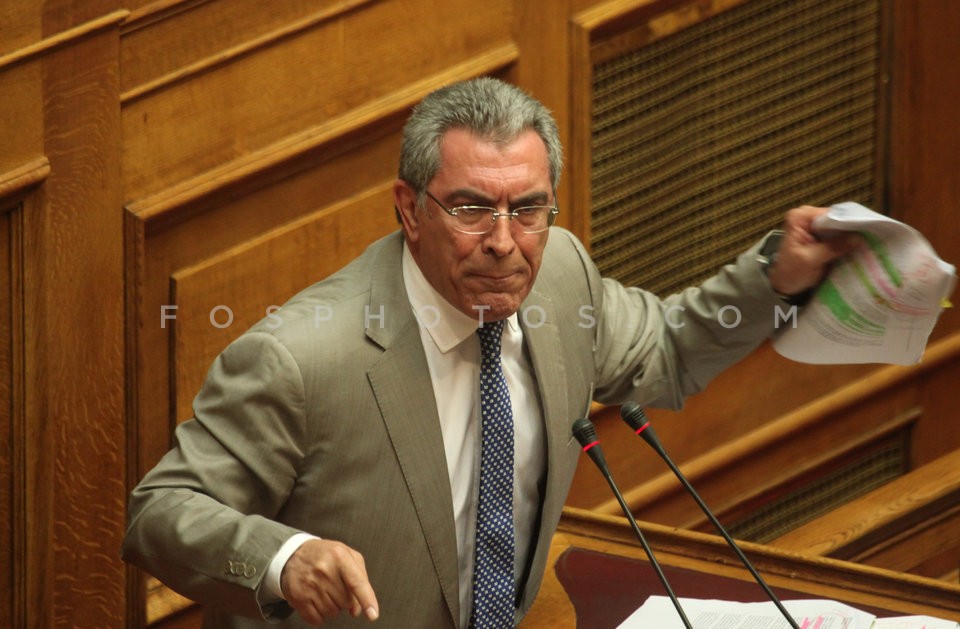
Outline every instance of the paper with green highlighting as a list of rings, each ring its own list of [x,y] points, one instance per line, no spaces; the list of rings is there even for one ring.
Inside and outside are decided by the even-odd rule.
[[[775,319],[779,330],[772,345],[783,356],[799,362],[822,364],[880,363],[913,364],[920,361],[930,334],[956,283],[956,267],[941,260],[925,238],[914,228],[853,202],[833,205],[827,214],[815,220],[814,229],[826,239],[835,231],[856,231],[862,236],[862,245],[835,264],[809,304],[793,316],[789,312]]]

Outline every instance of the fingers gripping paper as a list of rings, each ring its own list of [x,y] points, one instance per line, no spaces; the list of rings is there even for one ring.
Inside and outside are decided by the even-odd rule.
[[[814,229],[826,239],[835,231],[853,231],[861,234],[862,242],[858,248],[835,263],[808,306],[786,324],[781,323],[772,345],[779,354],[799,362],[822,364],[870,363],[914,364],[920,360],[930,334],[956,283],[956,267],[941,260],[924,237],[913,228],[855,203],[849,202],[832,206],[829,212],[814,221]]]

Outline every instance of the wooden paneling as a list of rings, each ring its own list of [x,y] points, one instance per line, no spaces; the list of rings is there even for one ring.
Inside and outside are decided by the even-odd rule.
[[[210,198],[202,207],[171,205],[166,213],[143,215],[127,214],[132,239],[137,245],[136,258],[130,261],[128,287],[137,306],[136,346],[137,398],[132,417],[140,428],[139,446],[142,458],[141,475],[170,445],[170,432],[177,418],[169,400],[195,395],[196,390],[177,392],[173,384],[181,380],[169,362],[174,352],[174,324],[163,327],[162,307],[178,305],[178,295],[174,293],[178,275],[197,265],[251,246],[264,234],[335,204],[339,198],[363,194],[369,187],[380,185],[394,174],[385,158],[396,153],[398,142],[395,128],[391,134],[369,139],[367,143],[352,147],[333,164],[315,155],[302,155],[299,166],[307,169],[290,175],[229,202],[222,198]],[[268,303],[254,307],[262,314],[266,306],[287,300],[297,290],[323,278],[318,269],[330,269],[342,261],[338,247],[317,253],[317,268],[272,267],[272,283],[288,293],[271,293]],[[223,335],[216,327],[205,325],[202,335],[191,340],[211,349],[220,349],[244,328],[237,322]],[[383,219],[394,221],[390,204],[380,208],[381,220],[369,226],[359,221],[351,223],[359,238],[375,239]],[[245,323],[252,323],[253,312],[237,305],[232,298],[227,303]],[[204,372],[210,363],[190,367],[190,373]],[[182,306],[177,316],[190,318],[192,310]],[[180,216],[177,220],[167,222],[169,212]],[[220,290],[243,290],[237,286],[226,286]]]
[[[567,174],[560,185],[561,223],[589,238],[590,61],[600,40],[615,48],[623,22],[651,16],[650,40],[750,0],[553,0],[549,3],[398,0],[230,0],[16,0],[0,3],[0,296],[0,509],[13,513],[0,527],[0,626],[139,626],[144,620],[144,582],[117,559],[127,491],[167,448],[214,353],[270,305],[338,268],[376,237],[396,227],[387,189],[396,172],[400,129],[410,108],[432,89],[456,80],[489,73],[515,81],[554,110],[567,148]],[[918,227],[948,261],[960,259],[960,233],[951,213],[960,197],[954,170],[960,139],[953,112],[959,80],[950,63],[957,55],[958,6],[950,0],[892,3],[890,202],[897,216]],[[791,446],[789,427],[798,427],[795,411],[879,371],[874,366],[816,367],[789,364],[765,347],[715,382],[680,414],[650,413],[675,457],[693,464],[696,477],[721,469],[712,491],[725,509],[736,470],[760,474],[776,452],[803,467],[814,460]],[[810,431],[808,445],[822,447],[830,434],[855,442],[853,427],[875,427],[911,407],[923,410],[911,429],[912,459],[918,464],[941,455],[960,442],[953,395],[960,368],[955,360],[936,363],[942,375],[884,389],[844,420]],[[666,487],[663,469],[628,433],[607,448],[619,480],[643,503],[639,478]],[[590,469],[579,476],[571,499],[592,507],[608,500]],[[231,306],[235,323],[222,331],[207,317],[215,301]],[[935,336],[944,341],[960,324],[956,311],[946,313]],[[162,305],[178,305],[177,320],[161,328]],[[665,514],[687,499],[666,491]],[[751,468],[748,449],[773,447]],[[191,627],[190,615],[168,619]],[[616,417],[600,430],[613,436]]]
[[[197,72],[124,105],[124,186],[128,199],[135,199],[191,177],[303,130],[354,110],[419,80],[509,43],[501,18],[510,11],[503,1],[478,4],[463,1],[440,4],[410,21],[409,5],[399,2],[376,2],[363,11],[349,12],[291,35],[260,42],[259,47],[216,66],[214,71]],[[383,59],[395,58],[400,40],[431,47],[431,55],[415,56],[383,73]],[[449,25],[468,12],[471,26],[467,33],[449,32]]]
[[[207,2],[179,2],[161,6],[154,5],[133,13],[124,25],[121,54],[123,71],[121,79],[122,101],[129,101],[174,82],[205,71],[215,71],[216,66],[249,53],[270,42],[304,31],[375,0],[346,0],[321,4],[307,0],[282,0],[265,4],[256,0],[235,0],[229,3]],[[205,33],[203,37],[196,37],[197,32]]]
[[[57,34],[68,33],[74,30],[92,27],[108,23],[116,25],[119,21],[115,12],[119,10],[119,17],[127,16],[124,3],[119,3],[115,0],[46,0],[41,3],[33,3],[37,8],[42,20],[42,32],[46,38]],[[114,57],[114,64],[118,61]]]
[[[894,16],[890,136],[890,208],[893,216],[912,225],[924,234],[942,258],[955,264],[960,263],[960,221],[956,220],[960,188],[960,178],[950,174],[960,162],[960,127],[956,120],[956,104],[960,98],[960,74],[947,67],[945,60],[960,58],[960,39],[955,36],[955,29],[960,20],[960,4],[949,0],[933,0],[921,3],[891,2]],[[960,328],[960,309],[954,308],[945,312],[933,334],[937,338]],[[954,303],[960,302],[955,294]]]
[[[872,365],[820,366],[791,363],[766,345],[711,383],[707,390],[689,399],[681,412],[648,411],[673,458],[689,467],[695,482],[716,509],[732,517],[804,478],[812,478],[846,456],[867,446],[862,440],[886,425],[915,407],[923,410],[909,425],[910,465],[916,466],[960,446],[956,409],[950,408],[946,389],[956,380],[959,362],[952,339],[936,355],[950,355],[931,370],[921,367],[917,376],[895,383],[887,378],[891,372]],[[882,95],[878,155],[887,153],[882,141],[891,131],[903,146],[889,151],[892,166],[887,175],[890,199],[930,198],[935,193],[916,189],[910,178],[925,167],[927,173],[942,173],[957,157],[960,128],[948,120],[949,99],[942,100],[936,86],[939,80],[929,69],[955,51],[956,41],[945,33],[943,16],[954,16],[945,22],[957,24],[956,10],[892,3],[896,6],[884,28],[893,31],[894,61],[880,61],[891,98]],[[572,206],[589,209],[592,63],[671,36],[745,3],[741,0],[635,2],[612,0],[583,7],[572,16],[570,43],[570,137]],[[601,410],[596,418],[612,471],[640,516],[675,525],[697,527],[707,524],[694,503],[683,495],[678,483],[654,454],[625,430],[614,409]],[[943,258],[958,260],[956,227],[946,228],[944,214],[928,204],[899,203],[894,203],[894,215],[928,233]],[[576,476],[569,503],[612,513],[620,511],[589,462],[583,462]],[[931,146],[903,132],[923,124],[935,125],[941,135]],[[935,207],[960,197],[953,178],[934,187],[941,191]],[[955,309],[945,312],[934,338],[944,338],[957,328]],[[585,239],[590,235],[589,215],[581,211],[573,220],[574,230]],[[826,412],[825,406],[844,390],[857,396],[845,400],[846,409]],[[794,421],[808,410],[825,414],[815,419],[812,414],[803,428]],[[870,394],[856,385],[860,380],[879,384]],[[952,72],[945,91],[952,94],[958,81]]]
[[[18,409],[20,405],[15,403],[17,385],[14,366],[20,358],[14,343],[15,336],[14,329],[17,311],[20,304],[17,259],[20,253],[15,240],[19,237],[18,225],[19,213],[0,204],[0,513],[11,515],[0,519],[0,608],[0,626],[12,626],[16,614],[15,605],[19,593],[14,590],[19,575],[18,536],[23,532],[16,530],[22,526],[21,510],[15,508],[16,493],[20,478],[17,470],[23,467],[16,462],[21,449],[17,446],[20,437]]]
[[[0,136],[0,206],[3,223],[3,327],[2,358],[4,454],[0,459],[4,506],[10,510],[2,531],[4,553],[3,608],[5,626],[40,627],[63,625],[123,626],[126,573],[117,556],[126,491],[123,368],[122,267],[119,202],[119,120],[116,98],[119,29],[124,12],[98,11],[98,3],[87,3],[80,10],[63,1],[44,6],[21,2],[13,12],[19,47],[0,58],[0,109],[4,118]]]
[[[561,140],[565,148],[565,174],[561,177],[558,195],[560,212],[556,223],[579,234],[581,229],[577,219],[586,213],[571,202],[572,192],[577,182],[569,176],[570,160],[574,154],[568,149],[574,122],[580,118],[580,113],[572,108],[571,96],[573,88],[568,68],[573,60],[570,41],[571,33],[569,17],[573,10],[573,0],[553,0],[549,3],[525,2],[515,3],[514,40],[520,51],[519,59],[508,78],[523,87],[550,110],[557,122]]]
[[[592,613],[597,627],[602,625],[595,618],[607,616],[602,626],[612,626],[619,620],[608,616],[608,606],[622,609],[624,617],[644,601],[647,595],[662,592],[632,531],[625,518],[598,515],[566,508],[551,546],[550,560],[541,591],[543,601],[539,598],[521,625],[524,629],[585,627],[584,618],[576,619],[569,610],[571,598],[582,612]],[[881,612],[881,616],[924,614],[952,620],[960,619],[960,585],[824,558],[806,557],[771,547],[743,544],[743,549],[771,587],[780,592],[790,591],[791,598],[818,598],[844,601],[858,608]],[[714,588],[727,591],[731,600],[768,600],[720,537],[673,529],[652,523],[641,523],[652,549],[680,596],[707,598]],[[582,571],[577,575],[561,558],[566,551],[595,553],[596,561],[577,565]],[[728,578],[740,584],[707,583],[696,574]],[[643,574],[622,568],[635,561],[643,562]]]
[[[4,56],[26,46],[40,39],[40,18],[34,7],[25,2],[5,2],[0,4],[0,57]]]
[[[960,550],[960,449],[929,463],[885,486],[773,541],[775,546],[808,554],[837,558],[902,572],[911,572],[936,578],[956,569]]]
[[[116,100],[119,14],[92,27],[79,29],[75,37],[43,53],[43,147],[50,164],[50,175],[23,212],[24,380],[26,494],[26,595],[29,626],[80,625],[121,626],[124,611],[116,603],[124,600],[124,568],[117,558],[125,499],[125,443],[123,374],[122,239],[118,172],[119,122]],[[51,603],[37,607],[31,603],[45,600]]]
[[[43,156],[43,118],[38,114],[42,109],[42,100],[41,63],[34,59],[8,57],[0,58],[0,96],[0,127],[0,171],[4,187],[11,189],[16,188],[19,176],[8,172],[22,170],[24,162]],[[15,98],[5,97],[16,94]],[[4,196],[0,189],[0,197]]]
[[[25,502],[27,498],[25,457],[26,451],[24,393],[24,322],[23,216],[25,199],[46,180],[50,170],[49,163],[45,158],[39,158],[0,175],[0,513],[9,514],[0,521],[0,595],[0,626],[17,626],[25,617],[27,606],[24,586],[27,578],[27,558],[30,554],[25,542],[28,523]]]

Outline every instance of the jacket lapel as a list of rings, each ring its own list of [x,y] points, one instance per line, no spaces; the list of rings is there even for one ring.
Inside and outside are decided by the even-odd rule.
[[[568,412],[568,386],[561,352],[562,342],[554,313],[556,308],[548,297],[534,289],[523,304],[520,319],[534,372],[539,388],[545,425],[547,478],[542,512],[534,556],[530,558],[532,565],[539,565],[542,560],[541,555],[548,552],[553,531],[552,519],[548,514],[561,507],[566,498],[565,483],[560,478],[562,467],[555,463],[560,460],[571,438],[570,426],[575,418],[564,417]],[[537,593],[528,578],[520,607],[526,607]],[[524,323],[524,312],[528,313],[529,325]]]
[[[366,335],[385,350],[382,357],[367,373],[418,517],[454,627],[459,623],[459,582],[456,537],[449,480],[437,408],[418,326],[411,310],[402,279],[401,262],[402,240],[399,236],[388,240],[372,270],[370,310],[375,314],[382,312],[382,319],[373,319]]]

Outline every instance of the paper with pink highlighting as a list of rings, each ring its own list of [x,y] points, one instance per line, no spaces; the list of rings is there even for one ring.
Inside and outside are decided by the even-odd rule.
[[[891,618],[878,618],[871,614],[839,602],[825,599],[782,600],[784,607],[801,629],[958,629],[959,623],[926,616],[907,616]],[[790,629],[790,625],[772,602],[746,603],[709,599],[680,598],[679,602],[685,614],[695,629]],[[650,596],[644,604],[619,625],[619,629],[684,629],[684,625],[672,602],[665,596]]]
[[[862,243],[857,249],[835,263],[807,306],[797,311],[784,308],[775,317],[777,332],[773,342],[774,349],[783,356],[799,362],[821,364],[883,363],[909,365],[920,361],[933,328],[943,308],[951,306],[949,300],[956,283],[956,268],[939,258],[927,240],[914,228],[855,203],[849,202],[832,206],[827,214],[815,220],[814,228],[821,237],[828,238],[840,231],[855,231],[861,235]]]

